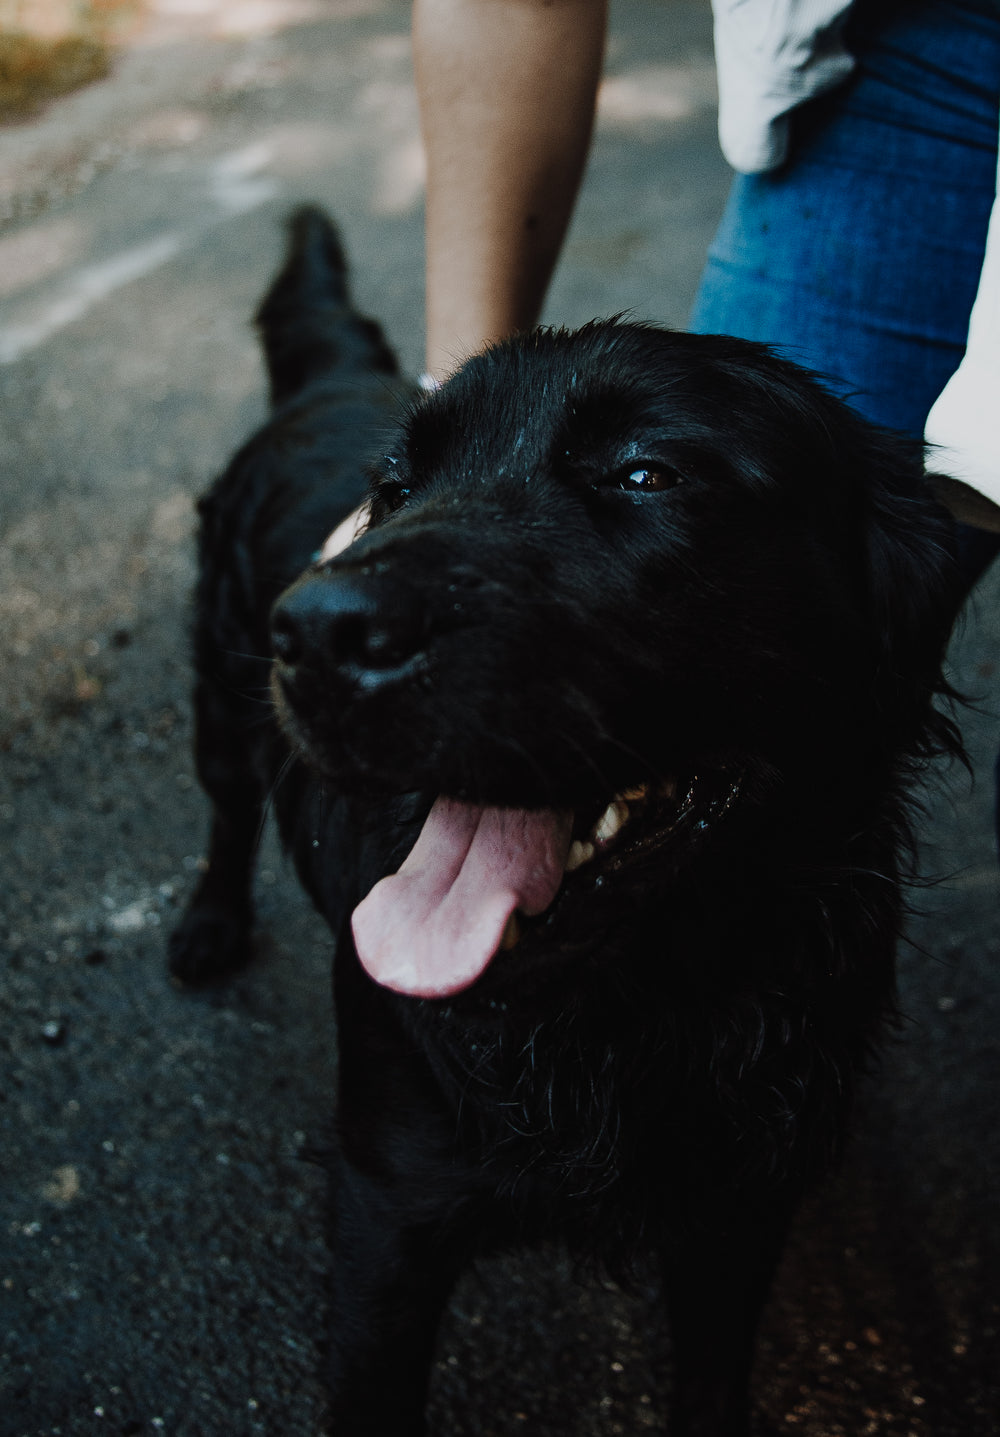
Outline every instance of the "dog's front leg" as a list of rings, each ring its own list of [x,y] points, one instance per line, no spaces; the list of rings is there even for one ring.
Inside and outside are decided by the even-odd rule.
[[[408,1022],[415,1016],[410,1004],[372,983],[356,961],[347,929],[340,935],[334,978],[338,1025],[337,1149],[333,1155],[331,1193],[330,1377],[334,1437],[421,1437],[425,1430],[424,1410],[438,1324],[456,1279],[473,1251],[481,1225],[476,1180],[463,1159],[455,1118]]]
[[[749,1387],[758,1322],[784,1242],[793,1205],[777,1201],[774,1206],[755,1215],[734,1207],[727,1213],[719,1213],[711,1226],[663,1255],[664,1282],[673,1338],[674,1368],[670,1437],[748,1437],[751,1431]]]
[[[198,983],[218,978],[244,965],[249,960],[252,919],[251,885],[254,859],[263,819],[263,794],[259,791],[252,754],[244,739],[247,719],[239,696],[211,680],[201,679],[194,692],[196,764],[201,785],[212,802],[212,822],[207,864],[183,917],[169,940],[169,965],[172,976],[183,982]]]
[[[330,1366],[333,1437],[422,1437],[426,1430],[424,1412],[437,1327],[462,1263],[453,1215],[413,1214],[409,1193],[393,1191],[355,1171],[342,1158],[335,1173],[333,1189]]]

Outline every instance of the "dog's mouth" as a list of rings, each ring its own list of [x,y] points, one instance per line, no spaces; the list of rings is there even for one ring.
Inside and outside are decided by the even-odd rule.
[[[626,789],[596,815],[553,810],[527,810],[475,805],[442,796],[434,803],[415,844],[397,873],[381,880],[355,910],[352,925],[358,957],[370,976],[381,985],[412,996],[437,999],[460,992],[478,979],[499,952],[515,949],[537,924],[546,923],[563,888],[613,875],[629,866],[651,860],[680,834],[703,838],[739,797],[740,779],[729,773],[704,779],[694,776]]]

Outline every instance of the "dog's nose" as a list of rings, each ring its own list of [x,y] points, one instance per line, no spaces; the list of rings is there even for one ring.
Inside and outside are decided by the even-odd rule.
[[[270,617],[274,655],[285,668],[334,669],[355,680],[374,682],[394,674],[416,656],[420,643],[420,612],[401,594],[374,590],[360,575],[324,573],[301,580],[279,599]]]

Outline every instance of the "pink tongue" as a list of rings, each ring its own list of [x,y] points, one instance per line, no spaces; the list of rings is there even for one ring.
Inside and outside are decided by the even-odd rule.
[[[353,913],[352,927],[357,951],[363,966],[376,982],[400,992],[421,997],[438,997],[460,991],[479,977],[498,948],[508,919],[517,907],[530,916],[546,910],[560,886],[571,835],[572,814],[472,806],[441,797],[434,804],[415,845],[398,872],[380,881]]]

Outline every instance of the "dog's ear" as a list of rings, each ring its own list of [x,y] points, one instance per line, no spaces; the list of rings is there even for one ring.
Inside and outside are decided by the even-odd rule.
[[[963,595],[957,560],[954,520],[935,498],[923,472],[923,453],[921,445],[876,431],[868,440],[865,539],[866,578],[870,625],[874,643],[876,703],[902,746],[919,755],[956,747],[954,727],[932,707],[935,697],[952,695],[942,670],[948,641]]]

